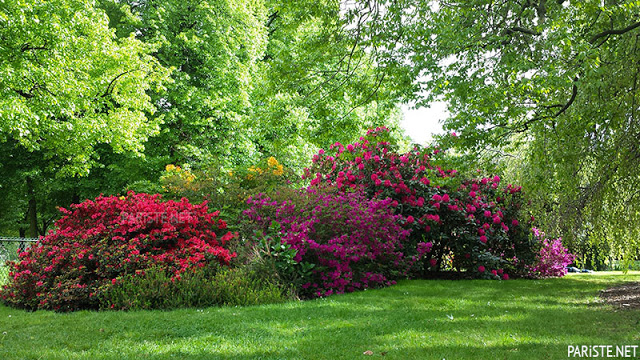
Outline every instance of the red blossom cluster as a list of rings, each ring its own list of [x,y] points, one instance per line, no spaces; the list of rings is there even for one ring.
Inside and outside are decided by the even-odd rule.
[[[123,276],[131,274],[142,274],[150,268],[161,268],[172,274],[174,279],[180,279],[181,274],[191,268],[203,267],[211,263],[227,265],[233,256],[224,246],[237,235],[226,230],[227,224],[218,217],[218,212],[209,213],[206,204],[194,205],[185,200],[163,202],[160,195],[137,194],[131,192],[123,197],[100,197],[60,210],[65,215],[55,223],[55,229],[26,251],[19,253],[19,261],[10,263],[10,282],[1,289],[0,296],[5,302],[15,306],[30,309],[50,309],[62,311],[99,308],[98,294],[108,287],[116,284]],[[219,232],[225,233],[218,237]]]

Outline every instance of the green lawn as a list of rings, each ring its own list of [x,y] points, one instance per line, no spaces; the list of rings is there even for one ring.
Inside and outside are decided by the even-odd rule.
[[[570,275],[564,278],[538,281],[517,280],[503,281],[406,281],[386,289],[362,292],[312,301],[253,307],[193,309],[169,311],[109,312],[81,312],[66,314],[47,312],[30,313],[0,306],[0,359],[267,359],[356,359],[360,358],[415,359],[567,359],[567,345],[640,345],[640,311],[618,311],[597,301],[598,290],[629,280],[640,281],[640,271],[625,275],[618,273],[601,273],[589,275]],[[363,355],[368,350],[373,352],[372,356]]]

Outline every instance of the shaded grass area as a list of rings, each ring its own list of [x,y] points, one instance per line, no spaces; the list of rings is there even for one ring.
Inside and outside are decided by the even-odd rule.
[[[597,300],[598,291],[628,281],[640,281],[640,271],[628,274],[608,273],[571,275],[561,279],[493,281],[471,280],[452,281],[442,280],[405,281],[386,289],[372,290],[311,301],[239,308],[186,309],[173,311],[81,312],[62,314],[42,311],[31,313],[0,306],[0,359],[350,359],[359,358],[412,359],[567,359],[567,345],[640,345],[640,310],[619,311]],[[372,356],[362,354],[370,349]]]

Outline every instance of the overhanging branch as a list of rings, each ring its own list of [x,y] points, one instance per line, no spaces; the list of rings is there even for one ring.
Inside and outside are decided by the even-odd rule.
[[[557,117],[566,111],[572,104],[574,102],[577,95],[578,89],[576,84],[577,78],[574,78],[574,82],[572,86],[572,93],[571,97],[567,103],[557,112],[553,115],[553,117]]]
[[[620,35],[628,32],[635,29],[636,28],[640,27],[640,22],[633,23],[635,24],[630,25],[625,28],[621,29],[613,29],[602,32],[597,34],[593,36],[590,40],[591,43],[595,43],[597,40],[606,36],[613,35]]]
[[[101,96],[104,97],[108,96],[113,90],[113,89],[115,86],[115,82],[120,78],[125,75],[138,70],[128,70],[118,75],[113,79],[111,81],[108,85],[105,91]]]
[[[533,36],[537,36],[541,35],[541,33],[537,31],[525,28],[523,27],[515,26],[508,29],[507,30],[508,33],[518,32],[531,35]]]

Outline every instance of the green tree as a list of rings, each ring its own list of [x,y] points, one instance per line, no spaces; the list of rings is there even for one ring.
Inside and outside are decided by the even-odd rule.
[[[640,171],[640,152],[638,140],[640,136],[638,76],[640,72],[640,4],[636,1],[556,1],[534,0],[506,1],[477,0],[465,1],[397,1],[359,2],[356,12],[374,8],[376,12],[374,19],[362,27],[370,46],[385,47],[377,56],[383,61],[394,62],[416,81],[417,88],[411,96],[426,103],[439,98],[447,99],[452,116],[444,124],[445,129],[456,131],[459,136],[445,140],[468,154],[492,159],[510,152],[512,156],[503,159],[536,199],[542,223],[574,244],[585,243],[607,249],[606,255],[635,257],[640,246],[638,224],[640,217]]]
[[[170,162],[233,164],[254,162],[257,157],[275,156],[291,167],[299,167],[308,160],[313,151],[336,141],[353,141],[365,128],[397,122],[398,116],[394,91],[386,80],[386,76],[360,44],[360,37],[344,27],[348,24],[340,12],[340,3],[335,1],[231,1],[223,0],[201,1],[133,1],[103,0],[99,3],[109,14],[111,26],[123,37],[134,31],[140,40],[162,44],[155,56],[165,66],[175,68],[167,93],[156,96],[165,120],[160,135],[151,140],[148,155],[163,156]]]
[[[134,32],[138,39],[146,43],[156,43],[160,45],[154,55],[163,66],[173,68],[172,82],[164,93],[152,95],[160,110],[157,115],[164,118],[160,133],[149,142],[148,156],[165,156],[169,162],[185,162],[231,160],[235,157],[242,158],[252,149],[250,134],[246,129],[247,117],[254,77],[257,70],[257,61],[262,57],[266,43],[265,10],[262,1],[246,0],[224,0],[206,1],[184,0],[151,0],[137,1],[101,0],[99,5],[109,13],[110,24],[123,38]]]
[[[22,1],[8,0],[0,3],[0,141],[17,140],[27,151],[41,151],[60,175],[86,174],[93,164],[92,149],[96,144],[107,143],[118,152],[132,151],[140,153],[147,138],[157,132],[158,120],[149,121],[146,114],[155,110],[146,91],[161,90],[160,85],[166,72],[149,53],[154,49],[131,37],[116,40],[114,33],[108,26],[108,20],[103,12],[94,8],[89,0]]]
[[[390,83],[386,70],[369,54],[357,29],[349,27],[349,20],[341,9],[340,1],[295,1],[270,0],[266,2],[269,15],[267,20],[268,42],[252,95],[252,129],[255,134],[254,141],[261,152],[282,159],[288,166],[297,167],[308,162],[318,147],[325,148],[336,142],[349,143],[355,141],[368,129],[383,125],[396,128],[401,115],[397,106],[398,90],[403,84]]]

